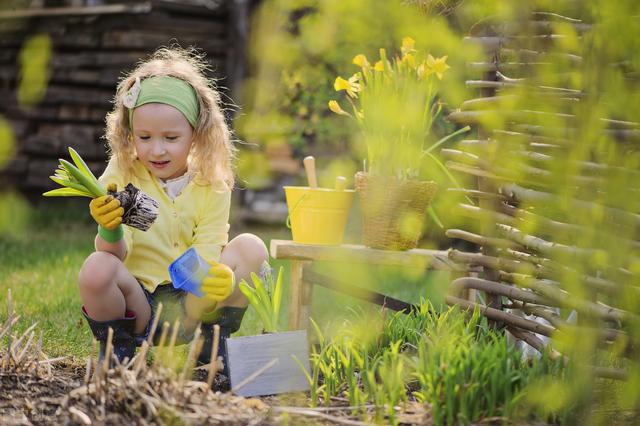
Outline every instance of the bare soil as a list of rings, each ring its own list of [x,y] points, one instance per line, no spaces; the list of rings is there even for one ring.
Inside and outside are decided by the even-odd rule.
[[[51,425],[54,421],[55,413],[67,393],[80,385],[83,379],[83,372],[81,367],[68,364],[60,364],[55,367],[53,376],[45,379],[26,375],[9,374],[0,372],[0,425]]]

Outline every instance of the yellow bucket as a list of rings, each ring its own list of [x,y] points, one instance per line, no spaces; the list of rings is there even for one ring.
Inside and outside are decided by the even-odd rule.
[[[322,188],[314,188],[295,186],[284,186],[285,194],[288,207],[293,239],[294,242],[309,244],[330,245],[336,245],[342,243],[346,225],[355,190],[338,190]]]

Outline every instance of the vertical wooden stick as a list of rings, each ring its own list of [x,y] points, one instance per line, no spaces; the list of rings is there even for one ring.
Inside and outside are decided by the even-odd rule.
[[[214,335],[212,345],[211,356],[211,360],[209,366],[208,372],[207,383],[202,399],[202,404],[205,400],[208,392],[211,388],[212,383],[218,369],[218,362],[217,362],[219,346],[220,327],[217,323],[213,326],[214,330]]]
[[[160,318],[162,312],[163,306],[163,305],[160,301],[157,308],[155,313],[154,318],[149,334],[147,338],[147,342],[149,346],[152,346],[154,334],[155,334]]]
[[[106,374],[107,370],[108,372],[111,355],[112,346],[113,330],[110,326],[108,329],[108,334],[106,343],[106,347],[103,362],[103,370]]]
[[[180,381],[184,381],[186,377],[188,371],[190,371],[192,363],[194,359],[200,351],[196,352],[198,347],[202,345],[200,337],[201,331],[199,324],[195,330],[193,339],[192,340],[187,357],[187,358],[180,375]]]
[[[310,188],[317,188],[318,186],[316,174],[315,164],[315,160],[313,156],[308,156],[304,158],[303,162],[307,176]]]

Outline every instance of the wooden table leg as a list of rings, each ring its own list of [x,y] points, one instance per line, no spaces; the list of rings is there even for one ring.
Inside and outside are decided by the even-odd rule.
[[[300,323],[300,310],[302,291],[302,272],[303,262],[295,260],[291,260],[291,285],[289,291],[289,330],[298,330]]]
[[[312,284],[308,283],[303,280],[303,267],[312,263],[308,261],[291,260],[291,284],[289,298],[289,326],[290,330],[295,330],[306,329],[309,324],[309,316],[311,311],[312,293]]]
[[[300,315],[298,324],[300,329],[308,329],[310,322],[309,318],[310,318],[312,306],[312,301],[313,283],[306,281],[303,277],[303,268],[311,268],[311,262],[307,261],[301,263],[303,264],[301,270],[301,291],[300,310],[299,315]]]

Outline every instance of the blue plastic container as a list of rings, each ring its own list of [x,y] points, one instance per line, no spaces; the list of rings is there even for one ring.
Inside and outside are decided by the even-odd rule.
[[[193,247],[185,252],[171,263],[169,267],[169,274],[174,288],[183,290],[191,293],[199,297],[203,296],[201,289],[201,283],[206,276],[211,265],[200,256]]]

